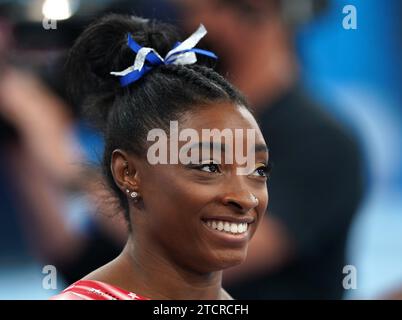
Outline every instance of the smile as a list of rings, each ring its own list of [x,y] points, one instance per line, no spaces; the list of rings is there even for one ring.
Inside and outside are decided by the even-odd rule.
[[[232,216],[234,215],[225,215],[211,215],[205,216],[201,218],[203,227],[208,231],[208,235],[212,238],[214,242],[217,242],[225,246],[232,246],[244,248],[244,247],[250,239],[251,233],[250,225],[254,223],[256,219],[252,216],[248,215],[239,216],[241,215]]]
[[[221,220],[217,217],[213,218],[202,219],[202,223],[210,236],[215,240],[212,241],[218,241],[222,245],[226,245],[240,247],[244,248],[250,238],[250,231],[249,226],[252,222],[249,223],[244,221],[235,221]]]
[[[233,234],[243,234],[247,232],[248,228],[248,223],[244,222],[245,223],[238,223],[219,220],[207,220],[203,222],[210,228],[224,233]]]

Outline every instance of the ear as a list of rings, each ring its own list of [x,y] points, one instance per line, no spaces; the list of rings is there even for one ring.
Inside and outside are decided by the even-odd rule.
[[[121,189],[123,193],[126,193],[126,190],[134,191],[138,192],[140,183],[138,172],[138,166],[136,157],[128,154],[128,153],[120,149],[116,149],[112,152],[111,167],[111,171],[115,182],[117,186]]]

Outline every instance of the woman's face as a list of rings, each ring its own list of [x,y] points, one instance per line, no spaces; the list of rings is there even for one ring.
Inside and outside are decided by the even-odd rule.
[[[203,148],[196,144],[199,152],[199,163],[191,164],[151,164],[147,161],[141,163],[138,173],[140,181],[139,190],[143,203],[141,211],[132,214],[133,234],[155,252],[183,267],[202,273],[220,270],[239,264],[246,258],[247,246],[266,210],[268,202],[268,195],[266,181],[268,154],[264,139],[254,118],[247,109],[228,103],[220,103],[203,107],[198,111],[189,113],[179,121],[179,129],[192,128],[198,132]],[[225,161],[225,151],[219,159],[211,151],[209,156],[205,149],[210,149],[210,140],[205,141],[201,139],[203,129],[230,129],[235,138],[235,129],[241,129],[243,136],[232,141],[243,146],[244,153],[256,151],[249,174],[239,174],[237,169],[245,166],[236,162],[236,155],[232,150],[233,161]],[[247,143],[247,129],[254,130],[256,138]],[[187,141],[178,141],[178,150],[185,145]],[[220,138],[219,143],[225,144],[225,140]],[[171,149],[168,143],[168,155]]]

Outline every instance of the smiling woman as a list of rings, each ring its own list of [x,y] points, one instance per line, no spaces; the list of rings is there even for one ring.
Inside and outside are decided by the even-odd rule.
[[[206,32],[202,26],[189,38],[180,44],[177,32],[172,26],[130,16],[108,15],[89,26],[78,39],[70,52],[67,69],[72,96],[88,111],[104,134],[105,142],[103,169],[110,186],[118,197],[125,212],[130,232],[126,247],[116,259],[96,270],[66,289],[53,299],[231,299],[221,286],[223,269],[242,263],[246,257],[248,244],[267,209],[268,197],[266,182],[269,172],[267,147],[259,128],[242,95],[222,77],[211,69],[195,64],[197,55],[215,56],[211,53],[193,47]],[[225,163],[225,154],[237,148],[227,148],[223,140],[219,141],[224,148],[221,157],[203,152],[189,163],[149,163],[146,152],[150,146],[146,136],[156,127],[168,132],[170,121],[177,121],[180,128],[191,128],[201,136],[204,129],[255,131],[252,148],[245,134],[234,144],[256,154],[252,170],[246,175],[237,173],[238,162]],[[208,141],[199,141],[199,147],[214,146]],[[179,151],[186,141],[177,141]],[[124,71],[111,73],[112,69]],[[172,48],[179,49],[172,55]],[[136,64],[130,68],[134,59]]]

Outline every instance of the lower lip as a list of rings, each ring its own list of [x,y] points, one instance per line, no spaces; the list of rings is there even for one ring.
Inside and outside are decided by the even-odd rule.
[[[202,223],[207,230],[210,231],[210,234],[214,235],[216,239],[218,239],[223,242],[230,245],[231,244],[244,245],[248,242],[249,238],[249,231],[250,225],[248,225],[248,228],[246,232],[238,234],[232,234],[225,232],[219,231],[210,227],[203,221],[202,222]]]

